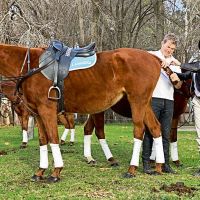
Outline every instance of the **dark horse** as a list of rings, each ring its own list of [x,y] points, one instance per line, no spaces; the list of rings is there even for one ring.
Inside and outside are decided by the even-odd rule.
[[[191,84],[191,80],[187,80],[189,81],[184,81],[180,89],[179,90],[175,90],[174,95],[174,109],[172,122],[170,134],[170,140],[171,152],[171,156],[172,160],[177,167],[181,166],[181,164],[178,155],[177,136],[178,124],[181,114],[183,114],[185,111],[189,100],[192,95],[190,91]]]
[[[24,106],[23,101],[23,96],[21,95],[15,95],[16,87],[16,83],[12,81],[7,82],[6,80],[6,82],[2,82],[0,85],[1,90],[0,93],[10,100],[11,103],[13,107],[15,112],[17,113],[22,129],[22,133],[23,137],[22,142],[20,146],[21,148],[25,148],[27,147],[28,137],[27,133],[28,129],[28,123],[30,114]]]
[[[161,166],[164,162],[160,126],[152,110],[150,102],[153,91],[160,75],[161,65],[160,60],[147,52],[142,50],[127,48],[122,48],[114,50],[101,52],[97,54],[97,63],[91,68],[83,70],[72,71],[64,81],[64,91],[65,97],[64,101],[65,111],[72,113],[83,113],[92,114],[101,112],[116,104],[126,93],[131,109],[132,119],[134,126],[134,130],[133,134],[134,138],[133,154],[128,171],[124,177],[131,177],[135,176],[135,172],[139,162],[139,154],[144,132],[145,125],[149,128],[155,141],[157,142],[156,171],[161,174]],[[52,81],[48,80],[39,72],[23,80],[22,87],[22,91],[25,98],[25,102],[32,112],[37,114],[36,118],[39,130],[40,154],[40,167],[31,179],[37,181],[43,179],[44,172],[48,167],[48,155],[47,144],[50,144],[54,161],[54,169],[47,181],[54,182],[59,181],[60,173],[63,167],[63,161],[59,146],[59,140],[57,126],[57,101],[50,100],[47,95],[50,87],[52,86]],[[6,77],[16,77],[21,75],[27,72],[26,68],[23,69],[21,74],[21,69],[27,52],[27,48],[2,44],[0,47],[0,74]],[[39,64],[38,58],[44,50],[34,48],[30,50],[30,60],[31,68],[37,68]],[[54,90],[53,95],[57,96]]]

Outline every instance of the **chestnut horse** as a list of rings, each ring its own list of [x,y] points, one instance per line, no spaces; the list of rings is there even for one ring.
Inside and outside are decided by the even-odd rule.
[[[26,148],[28,144],[28,133],[27,135],[28,129],[28,124],[29,118],[31,113],[30,112],[24,103],[23,99],[23,95],[16,95],[16,83],[12,81],[5,81],[7,82],[2,82],[0,85],[0,93],[4,95],[5,97],[9,99],[13,106],[14,110],[17,114],[22,128],[22,142],[20,146],[20,148]],[[74,114],[70,113],[63,113],[59,115],[58,116],[58,120],[63,124],[65,128],[65,132],[70,129],[74,130],[75,128],[74,118]],[[71,140],[70,144],[73,145],[74,140]]]
[[[170,138],[171,156],[172,160],[178,168],[181,165],[178,157],[177,134],[178,124],[180,116],[185,112],[189,98],[191,97],[190,89],[191,85],[191,80],[187,80],[189,81],[184,81],[180,89],[175,89],[174,96],[174,110],[171,128],[170,134]],[[104,148],[102,144],[103,143],[107,144],[105,139],[104,126],[104,112],[102,112],[95,115],[90,115],[86,122],[85,126],[84,127],[84,155],[87,159],[88,163],[92,164],[96,162],[94,158],[92,157],[91,152],[91,136],[94,129],[95,129],[95,133],[101,145],[105,155],[108,161],[110,161],[112,167],[118,165],[118,163],[114,158],[108,147]],[[123,97],[123,99],[111,108],[117,113],[125,117],[131,118],[131,111],[129,103],[127,99],[128,98]],[[151,157],[151,162],[154,162],[155,158],[155,153],[154,151]],[[154,148],[153,151],[155,150]]]
[[[161,134],[160,125],[153,112],[150,103],[152,94],[160,75],[161,63],[159,59],[145,51],[137,49],[127,48],[123,48],[101,52],[97,54],[97,62],[93,67],[83,70],[71,71],[64,81],[64,106],[66,112],[75,113],[92,114],[104,111],[115,104],[126,94],[131,108],[132,120],[134,127],[133,135],[134,141],[132,157],[128,171],[124,177],[133,177],[139,164],[139,155],[143,137],[145,125],[149,128],[156,143],[156,171],[161,174],[161,167],[164,162],[164,158]],[[48,179],[49,182],[56,182],[60,180],[60,173],[63,167],[63,161],[59,146],[59,140],[57,126],[57,102],[48,98],[48,93],[49,89],[52,85],[52,81],[46,79],[42,73],[33,73],[32,77],[27,75],[22,84],[22,91],[25,98],[25,102],[32,112],[37,114],[36,118],[39,130],[40,154],[40,166],[32,178],[32,180],[37,181],[42,180],[45,171],[48,167],[48,154],[47,145],[50,144],[54,161],[54,169],[51,175]],[[28,48],[2,44],[0,47],[0,74],[6,77],[18,77],[27,72],[26,68],[23,68],[21,75],[21,70]],[[43,51],[43,49],[33,48],[30,51],[30,62],[31,68],[36,68],[39,64],[38,57]],[[52,92],[56,95],[55,91]]]

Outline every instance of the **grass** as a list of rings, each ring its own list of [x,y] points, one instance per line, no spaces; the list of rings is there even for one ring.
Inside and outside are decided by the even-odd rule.
[[[31,182],[30,179],[39,166],[39,151],[37,129],[33,140],[31,140],[27,149],[19,149],[21,138],[20,127],[4,127],[0,128],[0,152],[5,152],[8,154],[0,156],[0,199],[26,199],[30,200],[39,199],[71,199],[75,200],[96,199],[148,199],[161,199],[165,200],[178,199],[200,199],[200,179],[191,175],[200,166],[199,161],[199,157],[197,149],[197,144],[195,140],[196,132],[180,132],[178,136],[179,138],[179,156],[184,165],[181,169],[176,169],[172,163],[172,167],[179,173],[174,175],[164,174],[160,176],[151,176],[142,173],[142,166],[141,162],[135,178],[129,179],[122,178],[123,173],[127,172],[132,152],[132,128],[129,124],[123,125],[118,125],[106,125],[105,131],[108,143],[115,158],[117,158],[121,166],[115,169],[110,167],[104,156],[100,146],[95,136],[92,139],[92,152],[93,156],[97,161],[97,165],[94,167],[88,165],[83,158],[83,126],[76,126],[76,142],[74,146],[65,145],[61,147],[65,166],[62,172],[60,182],[53,184],[48,184],[45,182]],[[169,185],[178,182],[182,182],[189,187],[195,187],[196,189],[192,195],[186,194],[179,195],[175,192],[167,192],[161,189],[164,184]],[[44,175],[48,176],[51,172],[52,168],[52,157],[50,152],[49,157],[49,168]],[[63,126],[59,126],[59,133],[61,134],[63,130]]]

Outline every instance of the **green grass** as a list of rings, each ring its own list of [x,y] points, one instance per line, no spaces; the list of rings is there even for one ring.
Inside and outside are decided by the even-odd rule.
[[[94,134],[92,140],[92,152],[93,156],[97,161],[97,165],[94,167],[88,165],[83,158],[83,126],[76,126],[76,142],[74,146],[65,145],[61,147],[65,166],[61,174],[61,181],[54,184],[48,184],[44,182],[35,183],[30,180],[31,177],[37,169],[39,165],[39,151],[37,129],[33,140],[31,140],[27,149],[19,149],[21,138],[20,127],[6,127],[0,128],[0,151],[6,151],[7,155],[0,156],[0,199],[31,199],[74,199],[72,200],[81,199],[139,199],[161,199],[165,200],[172,199],[200,199],[200,179],[190,175],[200,166],[199,161],[199,156],[197,150],[197,144],[195,140],[196,132],[183,132],[179,133],[179,156],[184,165],[181,169],[176,169],[172,163],[172,167],[179,173],[175,175],[164,174],[160,176],[151,176],[142,173],[142,166],[141,162],[135,178],[127,179],[121,177],[128,169],[132,153],[132,127],[129,125],[106,125],[105,131],[108,143],[114,156],[120,162],[120,167],[114,169],[110,167],[104,156],[100,146]],[[169,185],[177,182],[184,182],[185,186],[198,188],[192,195],[185,194],[180,196],[174,192],[166,192],[160,189],[163,184]],[[52,157],[50,152],[49,157],[49,168],[44,175],[48,176],[51,172],[52,168]],[[63,127],[59,126],[59,133],[62,134]],[[69,135],[67,139],[69,140]]]

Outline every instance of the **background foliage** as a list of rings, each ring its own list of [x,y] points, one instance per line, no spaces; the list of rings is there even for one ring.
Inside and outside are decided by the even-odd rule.
[[[146,49],[158,49],[163,35],[169,32],[173,32],[179,36],[179,43],[177,53],[178,58],[182,62],[186,61],[191,56],[192,52],[197,50],[197,44],[199,40],[200,30],[200,0],[73,0],[75,1],[67,0],[63,1],[59,0],[5,0],[0,2],[0,42],[26,45],[31,47],[36,46],[47,45],[52,38],[61,40],[70,46],[77,43],[83,45],[92,41],[96,41],[98,51],[123,47],[132,47]]]

